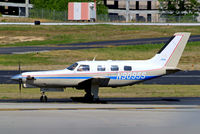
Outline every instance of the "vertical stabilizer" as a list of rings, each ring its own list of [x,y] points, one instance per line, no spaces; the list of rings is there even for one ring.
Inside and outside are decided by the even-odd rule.
[[[185,47],[188,41],[190,34],[191,33],[180,32],[182,33],[175,33],[170,39],[151,60],[153,63],[158,64],[164,67],[164,66],[168,68],[176,68],[178,64]]]

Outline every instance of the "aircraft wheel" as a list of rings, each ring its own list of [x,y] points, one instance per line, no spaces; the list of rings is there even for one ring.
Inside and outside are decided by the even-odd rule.
[[[40,97],[40,101],[43,102],[47,102],[47,98],[48,99],[46,95],[44,95]]]
[[[93,95],[89,94],[85,94],[84,98],[88,101],[93,101],[94,98]]]

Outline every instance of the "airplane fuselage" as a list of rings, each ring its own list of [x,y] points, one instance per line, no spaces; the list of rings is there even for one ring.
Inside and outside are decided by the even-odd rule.
[[[109,78],[109,81],[105,84],[99,86],[101,87],[106,86],[111,87],[124,86],[128,85],[132,85],[139,82],[147,80],[167,74],[166,73],[166,69],[163,67],[159,66],[151,65],[151,61],[150,63],[149,60],[141,61],[113,61],[107,60],[109,61],[85,61],[77,62],[77,66],[74,70],[64,69],[65,70],[46,71],[32,72],[22,73],[22,79],[24,83],[29,85],[33,85],[37,87],[47,87],[45,88],[52,87],[62,88],[67,87],[77,87],[79,83],[91,78]],[[89,69],[81,70],[78,69],[83,65],[89,67]],[[31,79],[27,80],[27,78],[28,77]]]

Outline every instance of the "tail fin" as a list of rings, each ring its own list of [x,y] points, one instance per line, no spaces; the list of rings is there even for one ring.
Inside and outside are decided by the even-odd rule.
[[[175,33],[170,39],[151,60],[153,63],[158,64],[164,67],[164,66],[168,68],[176,68],[178,64],[185,47],[188,41],[190,34],[191,33],[187,33],[181,32],[183,33]]]

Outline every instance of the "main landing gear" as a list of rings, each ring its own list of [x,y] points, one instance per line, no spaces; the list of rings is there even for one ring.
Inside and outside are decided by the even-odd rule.
[[[98,92],[98,88],[93,88],[91,89],[85,89],[86,94],[84,95],[84,99],[87,101],[91,102],[95,102],[99,101]]]
[[[40,102],[47,102],[48,99],[47,96],[46,96],[44,91],[41,92],[42,96],[40,98]]]
[[[93,103],[103,103],[101,102],[100,101],[98,95],[98,91],[99,89],[97,85],[95,89],[95,87],[89,88],[84,89],[86,93],[84,96],[85,97],[71,97],[72,100],[78,102]]]
[[[95,102],[93,103],[102,103],[102,101],[100,102],[98,94],[99,91],[100,79],[92,79],[88,81],[87,81],[80,86],[83,87],[78,89],[84,89],[86,93],[84,96],[85,97],[72,97],[70,98],[74,101],[82,102],[91,103]]]

